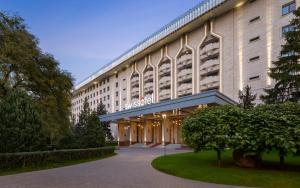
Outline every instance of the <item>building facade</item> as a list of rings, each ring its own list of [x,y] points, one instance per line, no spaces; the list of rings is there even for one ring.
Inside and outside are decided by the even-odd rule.
[[[263,94],[263,89],[273,86],[274,82],[268,75],[269,68],[280,54],[281,46],[284,42],[284,34],[292,28],[289,23],[293,16],[292,12],[299,6],[300,0],[204,0],[198,5],[164,27],[116,59],[99,70],[74,88],[72,102],[72,114],[76,122],[83,107],[84,98],[88,99],[91,110],[96,110],[97,105],[102,101],[109,113],[99,119],[113,121],[117,130],[116,136],[121,145],[140,143],[150,145],[174,143],[182,143],[181,134],[181,122],[183,118],[197,108],[202,108],[209,105],[220,104],[234,104],[238,99],[238,91],[249,85],[258,96]],[[260,102],[258,97],[256,103]]]

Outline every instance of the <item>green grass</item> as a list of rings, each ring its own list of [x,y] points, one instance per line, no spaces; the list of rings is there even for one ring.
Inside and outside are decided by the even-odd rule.
[[[222,154],[222,160],[223,164],[221,168],[217,167],[216,158],[216,152],[210,151],[203,151],[205,152],[193,153],[187,153],[170,155],[159,157],[152,161],[152,166],[157,169],[163,172],[180,177],[207,182],[220,184],[237,185],[256,187],[277,188],[300,188],[300,157],[286,157],[287,170],[279,170],[278,157],[275,153],[266,154],[263,156],[264,166],[260,169],[253,169],[239,168],[234,165],[232,159],[232,151],[227,151]]]
[[[38,166],[32,166],[21,168],[4,169],[0,169],[0,176],[15,174],[26,172],[37,171],[42,170],[55,168],[67,166],[83,163],[88,162],[94,161],[110,157],[116,155],[115,153],[113,154],[104,156],[93,158],[83,159],[79,160],[67,161],[63,161],[52,163],[45,164]]]

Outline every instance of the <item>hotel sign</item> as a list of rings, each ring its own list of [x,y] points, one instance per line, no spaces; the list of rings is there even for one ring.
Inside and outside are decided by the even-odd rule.
[[[154,99],[153,94],[152,95],[147,97],[143,97],[140,99],[129,104],[125,104],[125,108],[126,110],[129,109],[139,107],[150,104],[154,103]]]

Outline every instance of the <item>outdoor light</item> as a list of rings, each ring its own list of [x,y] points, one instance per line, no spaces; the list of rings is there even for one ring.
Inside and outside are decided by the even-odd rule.
[[[163,119],[165,119],[167,115],[166,114],[162,114]]]

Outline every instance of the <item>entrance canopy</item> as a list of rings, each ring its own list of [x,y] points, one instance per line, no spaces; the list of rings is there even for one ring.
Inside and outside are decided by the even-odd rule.
[[[211,91],[209,91],[200,93],[198,94],[186,96],[170,100],[160,102],[130,109],[108,114],[102,115],[100,117],[100,121],[113,121],[125,118],[133,117],[143,115],[156,113],[168,111],[175,109],[179,109],[193,107],[200,105],[206,104],[229,105],[236,105],[237,103],[233,100],[221,93],[215,90]]]

